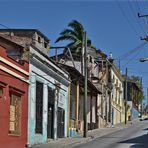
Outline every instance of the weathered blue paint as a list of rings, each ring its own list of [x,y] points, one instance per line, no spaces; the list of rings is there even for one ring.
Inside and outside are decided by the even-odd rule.
[[[28,138],[29,144],[33,144],[42,143],[46,142],[47,138],[47,117],[46,119],[47,115],[47,85],[44,79],[41,78],[37,76],[33,76],[33,74],[34,73],[30,72],[30,79],[29,96],[29,112],[28,116],[29,120],[28,125]],[[43,96],[43,134],[36,134],[35,131],[35,108],[36,96],[35,98],[36,90],[36,81],[38,81],[42,82],[44,87],[43,86],[44,91]]]
[[[65,121],[64,130],[64,136],[67,137],[68,136],[67,133],[68,119],[68,87],[66,92],[62,90],[61,89],[59,93],[60,95],[59,99],[59,103],[58,107],[60,107],[64,109],[65,111],[65,119],[64,123]],[[62,102],[64,104],[59,104]]]
[[[28,129],[29,133],[28,134],[28,138],[29,144],[33,144],[44,143],[47,141],[47,121],[48,105],[48,87],[53,88],[51,89],[55,89],[55,86],[49,83],[49,82],[42,78],[36,75],[34,75],[31,71],[30,73],[30,80],[31,84],[30,82],[29,93],[29,112],[28,119],[29,117],[28,124]],[[35,103],[36,99],[35,101],[36,96],[35,98],[36,90],[36,81],[38,81],[42,82],[44,87],[42,88],[44,89],[43,94],[43,132],[44,133],[40,134],[35,133]],[[55,122],[54,126],[57,127],[57,122]],[[55,134],[56,136],[56,133]]]
[[[68,112],[68,80],[67,82],[63,79],[65,78],[60,78],[60,75],[54,75],[54,71],[52,71],[46,66],[39,65],[41,64],[40,62],[38,66],[38,61],[32,60],[30,63],[30,75],[29,79],[30,83],[29,88],[29,92],[28,109],[29,107],[28,116],[28,144],[31,145],[41,143],[46,143],[47,139],[47,127],[48,121],[47,123],[48,115],[48,87],[57,91],[54,91],[57,93],[58,88],[57,90],[56,84],[59,83],[60,85],[58,93],[59,91],[59,93],[55,99],[55,103],[54,120],[54,138],[56,141],[57,137],[57,107],[60,107],[64,109],[65,111],[65,124],[64,129],[65,137],[67,136],[67,132]],[[35,132],[36,116],[36,112],[35,114],[36,108],[36,103],[35,105],[36,99],[36,81],[43,83],[43,120],[42,134],[39,134]],[[49,73],[48,74],[48,69],[51,72]]]

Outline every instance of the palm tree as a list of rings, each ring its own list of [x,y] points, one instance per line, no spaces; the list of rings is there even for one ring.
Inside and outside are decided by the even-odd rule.
[[[67,40],[71,42],[66,46],[70,47],[71,52],[74,53],[81,53],[83,38],[84,32],[84,28],[82,24],[76,20],[72,20],[68,25],[69,28],[65,29],[61,32],[59,37],[57,39],[55,43],[58,43],[56,42]],[[93,48],[94,48],[91,44],[91,40],[89,39],[87,39],[87,46]]]

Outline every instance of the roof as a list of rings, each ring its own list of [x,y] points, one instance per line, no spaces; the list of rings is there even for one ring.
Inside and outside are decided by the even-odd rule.
[[[3,40],[9,43],[14,45],[15,46],[19,47],[20,48],[24,48],[24,47],[20,45],[15,42],[14,42],[11,40],[4,37],[0,35],[0,40]]]
[[[95,51],[99,54],[101,54],[102,57],[107,58],[107,55],[101,50],[99,49]]]
[[[42,36],[48,41],[50,41],[47,36],[45,36],[42,32],[37,29],[0,29],[0,32],[10,31],[14,32],[21,31],[27,31],[25,32],[29,31],[36,32]]]
[[[88,54],[93,57],[97,60],[97,59],[101,57],[98,56],[102,56],[103,59],[107,57],[107,55],[100,50],[98,50],[91,48],[88,47]],[[82,59],[82,55],[81,54],[73,53],[72,54],[74,61],[80,61]],[[67,54],[69,54],[69,53],[65,54],[64,52],[57,55],[58,58],[64,58],[68,59],[68,58]],[[57,58],[56,57],[56,55],[50,57],[53,59]],[[60,47],[63,48],[65,47]],[[55,48],[56,50],[56,47]],[[92,49],[94,50],[91,50]]]
[[[52,63],[58,67],[56,68],[59,68],[60,69],[65,73],[68,75],[69,74],[66,70],[62,68],[62,69],[61,68],[56,62],[47,55],[39,50],[37,47],[32,44],[30,46],[38,52],[48,60]]]
[[[85,79],[83,75],[76,69],[73,67],[63,64],[59,63],[59,65],[63,67],[63,69],[64,67],[66,71],[69,72],[70,76],[74,79],[75,79],[79,80],[84,86],[84,79]],[[99,90],[88,80],[87,83],[88,81],[88,88],[89,88],[94,91],[100,94],[101,94],[103,93]]]

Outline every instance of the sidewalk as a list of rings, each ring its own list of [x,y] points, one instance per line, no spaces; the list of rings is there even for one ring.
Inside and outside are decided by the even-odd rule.
[[[68,148],[78,145],[85,143],[86,143],[95,139],[106,135],[117,131],[131,126],[131,121],[130,123],[129,121],[126,126],[124,123],[119,124],[112,128],[112,127],[97,129],[90,131],[88,131],[87,136],[87,138],[83,138],[83,135],[81,134],[75,137],[61,138],[55,141],[51,141],[45,144],[43,144],[32,146],[32,148]],[[139,122],[139,120],[135,120],[133,121],[132,122],[132,124],[136,124],[134,123]]]

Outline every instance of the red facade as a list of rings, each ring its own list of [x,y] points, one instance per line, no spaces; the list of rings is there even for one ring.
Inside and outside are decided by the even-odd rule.
[[[28,118],[28,85],[29,67],[27,62],[21,63],[9,56],[8,57],[7,46],[2,46],[2,44],[0,44],[0,148],[24,148],[27,142],[27,138]],[[20,48],[21,51],[21,47],[9,42],[6,44],[10,44],[9,47]]]

